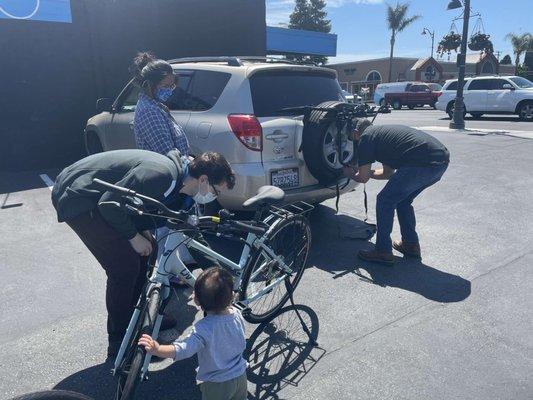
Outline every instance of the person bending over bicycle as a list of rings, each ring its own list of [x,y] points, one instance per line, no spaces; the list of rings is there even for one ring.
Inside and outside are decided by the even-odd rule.
[[[239,310],[231,306],[233,298],[233,277],[228,271],[219,267],[213,267],[206,270],[197,278],[194,288],[194,301],[204,312],[206,316],[195,324],[192,331],[186,339],[169,345],[161,345],[149,335],[143,334],[139,341],[139,345],[144,347],[148,353],[162,358],[172,358],[176,361],[187,359],[198,353],[197,381],[200,385],[203,400],[247,400],[247,381],[246,372],[247,364],[242,355],[246,347],[245,332],[245,322]]]
[[[170,151],[167,156],[144,150],[118,150],[91,155],[65,168],[58,176],[52,191],[52,202],[57,212],[58,221],[67,223],[76,233],[102,266],[107,276],[106,296],[108,344],[108,358],[117,354],[123,336],[126,330],[135,304],[145,283],[149,256],[157,249],[150,231],[164,223],[162,219],[130,215],[124,207],[120,207],[121,196],[101,188],[92,181],[96,178],[130,189],[158,200],[170,208],[178,208],[180,203],[179,193],[189,195],[200,202],[215,198],[220,191],[231,190],[234,185],[235,177],[228,162],[222,155],[212,152],[205,153],[190,161],[175,150]],[[167,329],[175,325],[175,320],[165,315],[161,329]],[[208,265],[219,265],[213,258]]]

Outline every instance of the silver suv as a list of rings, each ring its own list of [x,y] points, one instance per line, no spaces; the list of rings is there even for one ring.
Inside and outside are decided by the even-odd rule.
[[[345,100],[333,69],[268,61],[264,59],[248,59],[229,57],[179,59],[170,61],[178,78],[178,88],[166,103],[175,118],[185,130],[193,155],[208,151],[217,151],[225,156],[236,173],[236,188],[219,197],[219,201],[223,207],[235,210],[241,209],[244,201],[255,194],[260,186],[271,184],[285,189],[287,202],[300,201],[317,203],[336,196],[335,184],[338,180],[342,188],[345,179],[339,178],[332,182],[331,177],[338,177],[344,163],[351,160],[354,154],[349,132],[342,131],[342,140],[338,140],[334,124],[321,124],[320,115],[315,113],[308,130],[304,125],[304,115],[288,115],[281,110],[288,108],[324,104],[334,107]],[[84,133],[87,152],[91,154],[95,152],[135,147],[133,120],[139,87],[130,81],[115,100],[101,99],[97,102],[98,115],[89,119]],[[342,189],[342,193],[352,190],[357,184],[352,182]],[[304,139],[305,135],[318,137]],[[336,144],[342,142],[342,150]]]

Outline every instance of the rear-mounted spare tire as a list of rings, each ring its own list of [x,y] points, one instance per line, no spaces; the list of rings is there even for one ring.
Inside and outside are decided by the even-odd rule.
[[[354,150],[353,141],[349,139],[346,127],[341,134],[342,162],[339,158],[337,146],[337,133],[336,122],[334,116],[334,110],[342,107],[344,103],[336,101],[320,103],[317,107],[322,108],[331,109],[332,111],[313,110],[305,122],[303,130],[302,147],[303,154],[307,167],[312,175],[323,185],[333,185],[342,175],[343,165],[352,161],[354,154]]]

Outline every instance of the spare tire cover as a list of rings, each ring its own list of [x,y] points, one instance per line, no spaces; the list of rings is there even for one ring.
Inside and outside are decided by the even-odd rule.
[[[337,146],[337,132],[336,123],[332,112],[317,110],[313,110],[304,124],[302,142],[302,149],[305,162],[311,174],[323,185],[331,185],[336,183],[342,175],[343,164],[351,162],[354,156],[354,145],[352,140],[348,138],[347,127],[342,131],[342,163],[339,157]],[[330,108],[334,110],[342,107],[345,103],[337,101],[320,103],[317,107],[322,108]]]

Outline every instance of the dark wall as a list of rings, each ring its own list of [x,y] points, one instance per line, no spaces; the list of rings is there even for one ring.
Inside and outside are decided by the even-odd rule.
[[[265,0],[71,0],[72,24],[0,19],[0,170],[16,170],[63,166],[83,156],[82,133],[86,121],[95,111],[95,100],[100,97],[115,97],[128,79],[128,67],[137,50],[152,50],[158,57],[166,59],[186,56],[247,55],[266,55]]]

